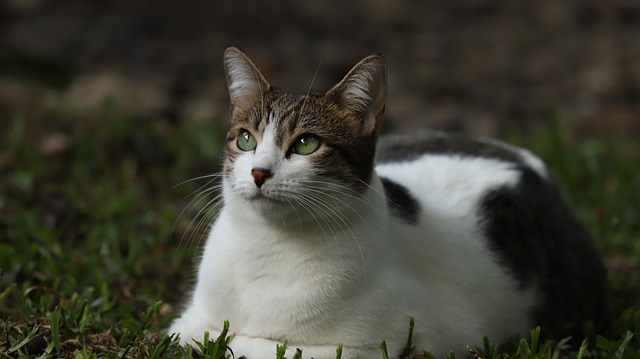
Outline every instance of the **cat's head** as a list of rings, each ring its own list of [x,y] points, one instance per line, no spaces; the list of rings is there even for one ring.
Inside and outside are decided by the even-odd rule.
[[[228,48],[223,56],[231,105],[231,126],[227,135],[224,153],[224,178],[226,186],[235,200],[246,201],[249,206],[267,214],[271,213],[296,212],[300,217],[315,200],[320,207],[349,202],[349,198],[360,196],[367,188],[372,175],[377,133],[384,111],[387,88],[386,65],[382,57],[375,55],[367,57],[354,66],[342,80],[324,94],[295,95],[284,92],[271,86],[247,56],[237,48]],[[333,211],[335,207],[325,207],[322,211]]]

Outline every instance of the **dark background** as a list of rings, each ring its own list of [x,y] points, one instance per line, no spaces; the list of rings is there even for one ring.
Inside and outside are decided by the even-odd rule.
[[[383,53],[389,64],[390,85],[387,112],[387,132],[427,126],[484,135],[497,135],[507,129],[528,130],[558,118],[574,130],[589,134],[611,132],[640,133],[640,0],[533,0],[496,2],[483,0],[393,1],[297,1],[111,0],[91,1],[69,0],[0,0],[0,115],[4,117],[20,112],[61,107],[74,114],[91,111],[107,100],[126,111],[148,118],[164,117],[172,121],[215,120],[224,129],[228,108],[221,62],[222,51],[231,44],[247,52],[273,85],[296,92],[306,92],[318,68],[313,90],[324,91],[361,58],[371,53]]]

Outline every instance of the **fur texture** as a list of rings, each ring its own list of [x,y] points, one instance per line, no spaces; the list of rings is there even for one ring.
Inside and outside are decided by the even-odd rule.
[[[231,344],[236,357],[274,358],[276,344],[288,341],[290,349],[301,348],[305,357],[334,358],[337,344],[344,344],[343,358],[379,358],[379,343],[386,339],[390,354],[398,355],[404,348],[410,317],[415,318],[414,345],[441,357],[451,350],[460,355],[487,336],[496,343],[526,333],[537,324],[550,334],[565,335],[565,325],[590,319],[603,326],[607,318],[606,286],[603,266],[591,239],[564,204],[541,161],[531,153],[494,141],[469,139],[428,132],[382,139],[376,152],[377,132],[383,115],[386,92],[386,65],[380,56],[369,56],[356,65],[343,80],[325,94],[292,95],[271,87],[247,57],[236,48],[227,49],[224,60],[231,99],[232,120],[224,152],[223,185],[224,206],[211,227],[198,272],[197,285],[181,317],[175,321],[168,332],[180,334],[183,344],[202,339],[205,330],[217,334],[227,319],[235,336]],[[301,145],[314,150],[301,155]]]

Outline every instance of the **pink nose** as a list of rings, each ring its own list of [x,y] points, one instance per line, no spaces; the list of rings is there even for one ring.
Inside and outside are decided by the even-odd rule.
[[[272,173],[269,169],[261,168],[253,168],[251,172],[252,175],[254,179],[254,184],[255,182],[256,186],[260,188],[268,178],[272,177]]]

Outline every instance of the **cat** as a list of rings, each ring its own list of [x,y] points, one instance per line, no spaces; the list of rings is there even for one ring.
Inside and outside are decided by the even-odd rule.
[[[381,55],[368,56],[355,65],[338,84],[323,94],[294,95],[272,87],[247,56],[233,46],[224,52],[224,64],[231,104],[231,125],[226,138],[222,176],[223,206],[210,229],[198,271],[196,286],[182,315],[172,323],[168,333],[179,334],[181,343],[194,345],[193,340],[202,341],[205,330],[215,339],[227,319],[235,336],[229,344],[236,358],[274,358],[276,345],[287,341],[289,358],[298,347],[305,357],[335,358],[337,344],[343,344],[343,358],[380,358],[380,342],[385,339],[390,355],[400,355],[406,344],[410,318],[415,318],[412,346],[441,358],[451,351],[460,357],[487,336],[496,344],[526,334],[537,325],[551,338],[582,334],[585,321],[598,328],[606,327],[608,310],[606,272],[593,239],[568,209],[542,160],[527,151],[501,142],[426,131],[378,138],[387,94],[387,64]]]

